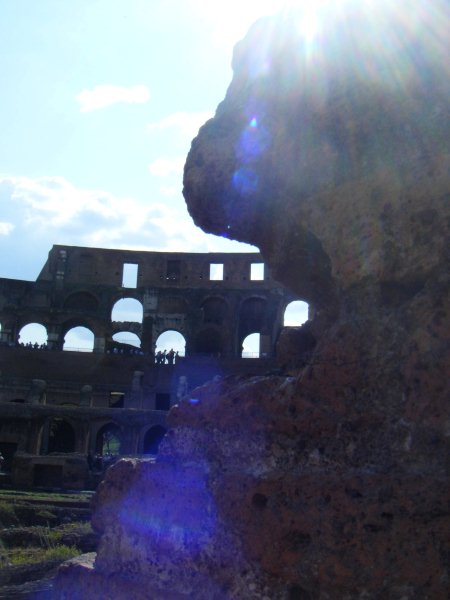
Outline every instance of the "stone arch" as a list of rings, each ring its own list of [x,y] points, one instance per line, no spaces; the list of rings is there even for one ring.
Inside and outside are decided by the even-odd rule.
[[[94,312],[98,310],[99,303],[96,297],[91,293],[84,291],[79,291],[71,294],[65,299],[64,304],[64,309],[69,310],[81,311],[88,312]]]
[[[167,329],[159,334],[155,344],[155,352],[162,351],[166,350],[167,352],[172,349],[176,352],[178,352],[180,356],[184,356],[185,352],[186,340],[183,334],[176,330],[172,329]]]
[[[203,315],[203,323],[208,324],[222,325],[226,322],[226,318],[228,313],[228,304],[223,298],[216,296],[206,298],[202,303],[201,307]]]
[[[143,319],[143,304],[137,299],[129,296],[118,299],[113,305],[111,312],[111,321],[116,322],[133,322],[142,323]]]
[[[241,303],[239,311],[238,334],[238,356],[243,357],[247,356],[250,357],[260,356],[260,350],[261,334],[263,333],[266,323],[267,299],[260,296],[252,296],[247,298]],[[249,337],[253,334],[258,334],[259,338],[257,336]],[[250,349],[246,347],[250,344]],[[244,349],[245,342],[246,348]]]
[[[241,358],[260,358],[260,333],[255,333],[248,334],[242,342]]]
[[[78,325],[67,330],[64,335],[63,350],[67,350],[88,352],[92,352],[94,348],[95,335],[91,329],[83,325]]]
[[[49,422],[47,452],[69,453],[75,451],[75,445],[76,437],[74,428],[67,420],[59,417],[55,417]]]
[[[42,345],[46,345],[48,340],[48,335],[46,327],[40,323],[34,322],[23,325],[19,332],[18,339],[19,343],[25,345],[29,344],[41,346]]]
[[[120,453],[122,442],[122,429],[115,422],[108,422],[99,428],[96,435],[95,442],[95,452],[99,455],[119,455]]]
[[[163,426],[159,425],[154,425],[148,429],[144,436],[143,445],[143,454],[157,454],[160,444],[167,431]]]
[[[253,296],[244,300],[241,304],[239,310],[239,331],[241,340],[249,334],[258,332],[259,334],[264,326],[265,315],[266,315],[267,300],[259,296]]]
[[[223,337],[217,327],[210,326],[205,328],[198,333],[195,339],[195,353],[213,356],[220,356],[223,352]]]
[[[309,306],[307,302],[300,300],[296,300],[291,302],[285,307],[283,321],[284,326],[300,326],[309,320]]]
[[[139,336],[135,333],[130,331],[119,331],[115,332],[112,338],[113,342],[117,342],[118,344],[127,346],[131,349],[141,348],[141,340]]]

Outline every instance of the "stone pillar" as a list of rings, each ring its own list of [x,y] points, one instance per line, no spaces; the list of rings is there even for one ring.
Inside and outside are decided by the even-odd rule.
[[[270,357],[272,353],[271,350],[271,336],[268,334],[261,333],[260,336],[260,358],[263,358]]]
[[[144,353],[148,353],[154,355],[154,339],[153,332],[154,316],[156,313],[158,305],[158,289],[146,289],[142,298],[143,310],[142,332],[141,337],[141,348]]]
[[[91,385],[83,385],[80,390],[80,406],[85,406],[89,407],[92,406],[92,393],[93,389]]]
[[[83,454],[87,454],[88,450],[89,438],[89,423],[84,421],[82,422],[77,422],[74,427],[75,431],[75,452]]]
[[[126,430],[122,430],[121,435],[121,439],[120,454],[138,454],[139,432],[134,428],[127,428]]]
[[[131,393],[129,396],[129,403],[128,407],[135,408],[142,408],[143,398],[143,390],[142,388],[144,372],[142,371],[134,371],[131,386]]]
[[[101,337],[96,335],[95,334],[93,352],[96,353],[105,353],[106,344],[106,340],[104,336]]]
[[[46,420],[43,427],[41,437],[41,441],[40,446],[37,450],[38,455],[39,454],[46,455],[48,452],[49,433],[50,425],[50,420]]]
[[[12,338],[12,329],[7,326],[3,326],[0,332],[0,343],[9,345],[14,344],[15,339],[14,341]]]
[[[32,379],[30,389],[27,395],[27,402],[31,404],[46,404],[46,396],[45,392],[47,384],[45,380],[37,379]]]
[[[62,350],[64,341],[61,337],[61,329],[59,325],[50,324],[47,329],[47,345],[50,350]]]
[[[44,421],[40,419],[35,419],[30,424],[26,444],[26,452],[33,454],[39,454],[41,443],[41,437],[40,433],[45,431]]]

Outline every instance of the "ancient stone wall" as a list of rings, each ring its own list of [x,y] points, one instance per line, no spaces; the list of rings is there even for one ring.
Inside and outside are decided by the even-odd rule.
[[[64,246],[54,246],[50,252],[49,257],[35,283],[16,280],[0,279],[0,307],[1,341],[7,345],[17,345],[20,331],[25,324],[36,322],[44,326],[48,334],[47,345],[50,349],[62,349],[66,333],[75,326],[84,326],[94,333],[94,351],[101,353],[113,349],[113,334],[127,330],[139,337],[141,350],[153,354],[158,335],[168,330],[179,331],[186,339],[186,354],[214,354],[226,357],[240,357],[242,341],[247,333],[259,332],[263,337],[263,350],[267,356],[273,356],[276,341],[283,323],[283,314],[288,303],[298,298],[273,279],[268,268],[264,266],[260,255],[255,253],[225,254],[164,253],[110,250]],[[122,299],[134,299],[141,305],[142,317],[134,322],[112,320],[112,315],[115,304]],[[127,265],[134,268],[134,281],[123,280]],[[255,265],[259,266],[260,273],[252,278]],[[254,322],[246,325],[250,312]]]
[[[113,432],[120,442],[120,455],[154,454],[166,428],[165,413],[189,390],[211,379],[234,373],[260,373],[272,369],[276,342],[282,329],[284,308],[296,297],[272,279],[259,254],[194,254],[120,251],[54,245],[36,282],[0,279],[0,450],[6,458],[5,468],[17,485],[32,485],[37,480],[33,468],[45,472],[44,456],[55,453],[103,454],[103,436]],[[185,336],[186,350],[173,364],[155,364],[155,347],[159,334],[171,329]],[[94,336],[93,352],[80,352],[66,346],[64,340],[69,330],[77,326],[88,327]],[[20,335],[23,327],[31,322],[43,326],[47,333],[47,343],[23,345]],[[241,357],[242,342],[246,336],[255,332],[261,334],[260,359],[248,362]],[[125,298],[133,299],[140,310],[125,321],[114,318],[115,303]],[[139,347],[114,341],[114,334],[125,331],[138,337]],[[72,485],[65,475],[70,469],[61,468],[61,481],[66,487]],[[134,282],[126,276],[126,265],[134,269]],[[253,265],[259,265],[258,278],[252,277]],[[30,468],[22,468],[27,460]]]

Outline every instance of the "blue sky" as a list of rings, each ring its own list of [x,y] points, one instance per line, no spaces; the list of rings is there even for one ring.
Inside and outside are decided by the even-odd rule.
[[[182,195],[182,168],[191,142],[201,124],[212,115],[225,94],[232,75],[230,66],[233,46],[257,17],[274,12],[282,3],[275,0],[213,2],[204,0],[0,0],[0,257],[0,277],[35,280],[53,243],[116,248],[185,251],[241,251],[253,248],[202,233],[190,220]]]

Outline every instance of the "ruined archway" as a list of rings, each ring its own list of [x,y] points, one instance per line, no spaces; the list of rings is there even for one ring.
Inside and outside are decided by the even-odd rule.
[[[172,348],[176,352],[178,352],[179,356],[185,356],[185,351],[186,341],[183,335],[179,332],[175,330],[167,330],[159,335],[156,341],[155,352],[159,351],[164,352],[164,351],[169,352]]]
[[[252,333],[245,337],[242,343],[241,358],[260,358],[260,346],[261,338],[260,333]]]
[[[284,313],[284,326],[300,326],[304,324],[309,318],[309,307],[308,303],[300,300],[296,300],[289,303],[286,307]]]
[[[59,453],[69,453],[75,451],[75,433],[74,429],[70,423],[64,419],[57,417],[49,422],[47,452],[50,453],[54,452]]]
[[[63,350],[67,351],[71,351],[92,352],[94,347],[94,333],[86,327],[82,326],[76,326],[67,331],[64,337]]]
[[[143,448],[143,454],[157,454],[160,444],[167,431],[165,428],[160,425],[155,425],[149,429],[146,433],[144,437]]]
[[[39,323],[34,322],[26,325],[22,327],[19,333],[18,339],[19,343],[27,346],[30,345],[34,347],[41,347],[47,344],[48,335],[47,334],[47,329],[43,325]]]
[[[121,345],[125,345],[131,349],[141,349],[141,341],[138,335],[129,331],[121,331],[113,334],[113,341]]]
[[[264,320],[266,312],[267,301],[263,298],[257,297],[246,298],[241,305],[239,313],[239,330],[241,338],[242,339],[251,333],[260,332],[264,325]]]
[[[98,430],[96,437],[96,454],[104,456],[115,456],[120,454],[122,439],[122,432],[119,426],[113,423],[107,423]]]
[[[266,314],[267,302],[264,298],[256,297],[252,297],[246,299],[241,305],[239,314],[238,337],[238,355],[242,357],[253,358],[260,358],[261,337],[264,327]]]
[[[143,319],[143,305],[138,299],[127,297],[118,300],[112,307],[111,318],[112,322],[133,322],[142,323]]]

